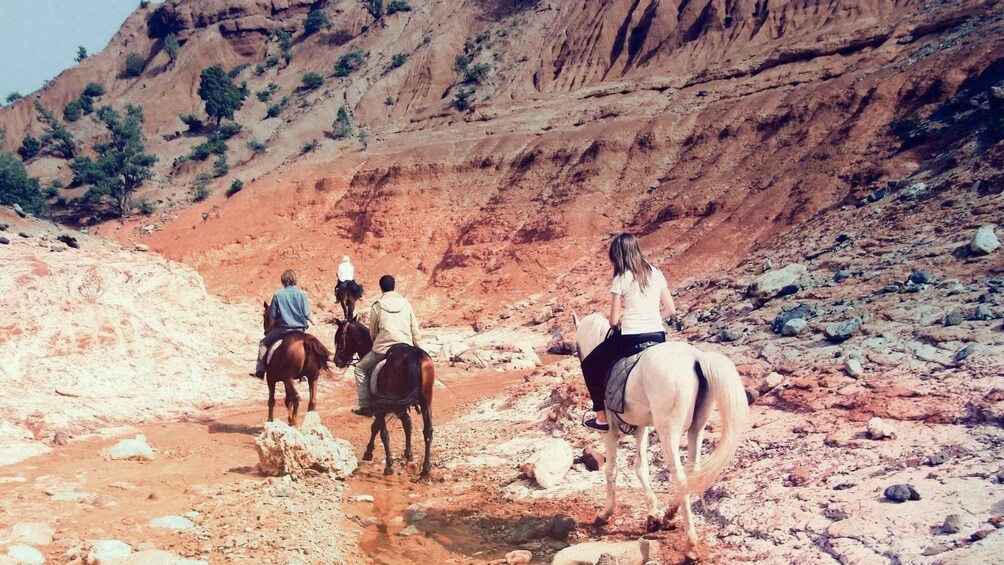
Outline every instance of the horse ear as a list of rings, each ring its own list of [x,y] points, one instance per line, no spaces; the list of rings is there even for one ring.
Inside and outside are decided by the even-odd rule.
[[[265,309],[268,309],[269,307],[269,305],[267,301],[263,301],[263,305]]]
[[[577,329],[579,325],[579,319],[577,315],[573,312],[572,314],[572,318],[574,326]]]
[[[345,321],[337,318],[335,318],[335,323],[338,327],[342,327],[345,323]]]

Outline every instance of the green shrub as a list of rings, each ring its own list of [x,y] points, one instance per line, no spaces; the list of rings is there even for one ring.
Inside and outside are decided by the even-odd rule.
[[[383,0],[362,0],[363,6],[371,16],[375,19],[380,19],[384,13]]]
[[[274,55],[273,55],[266,58],[265,62],[265,66],[269,68],[277,66],[279,63],[279,57]]]
[[[892,132],[901,142],[904,148],[917,144],[923,141],[927,134],[926,129],[920,119],[915,113],[907,117],[895,119],[890,124],[890,128]]]
[[[266,67],[262,64],[260,63],[255,66],[254,72],[255,76],[260,76],[264,74],[266,70]]]
[[[85,47],[81,46],[78,46],[77,55],[75,56],[75,60],[78,64],[88,57],[88,53]]]
[[[472,59],[469,55],[465,54],[461,54],[456,57],[455,62],[453,66],[454,71],[459,74],[465,74],[467,71]]]
[[[246,68],[250,67],[250,63],[242,63],[232,68],[228,73],[228,76],[232,79],[237,78]]]
[[[124,67],[122,73],[123,77],[128,78],[135,78],[141,76],[146,67],[146,60],[143,56],[136,52],[132,52],[127,55]]]
[[[210,178],[206,173],[201,173],[196,177],[195,186],[195,191],[193,197],[193,201],[201,201],[206,199],[212,192],[208,189],[208,185]]]
[[[315,72],[308,72],[303,75],[300,89],[303,91],[311,91],[317,89],[323,84],[324,80],[322,76]]]
[[[288,105],[290,101],[290,97],[286,96],[279,102],[269,107],[267,111],[267,118],[273,118],[278,117],[285,109]]]
[[[393,0],[387,4],[386,10],[386,14],[391,15],[400,12],[407,12],[412,10],[411,6],[406,1],[402,0]]]
[[[192,114],[186,115],[178,115],[179,119],[188,127],[188,131],[193,132],[197,132],[202,130],[205,126],[204,122],[198,117]]]
[[[231,196],[241,191],[244,187],[244,183],[239,179],[234,179],[226,192],[226,196],[230,197]]]
[[[480,63],[468,67],[464,74],[464,82],[468,84],[481,84],[483,79],[487,76],[491,69],[490,65],[486,63]]]
[[[284,51],[282,55],[286,65],[289,65],[292,61],[294,58],[294,54],[293,56],[292,50],[288,49]]]
[[[335,121],[334,121],[332,126],[334,139],[339,140],[348,138],[352,132],[351,118],[344,106],[339,108]]]
[[[304,31],[306,35],[310,35],[330,26],[326,15],[322,10],[314,9],[308,15],[304,23]]]
[[[175,61],[180,50],[180,44],[175,34],[170,32],[165,38],[163,47],[171,62]]]
[[[36,101],[35,106],[39,120],[43,125],[43,132],[40,139],[41,147],[48,150],[53,155],[66,159],[71,159],[76,155],[77,146],[71,134],[64,124],[58,120],[52,112]]]
[[[80,102],[82,113],[85,115],[90,115],[94,110],[94,99],[86,94],[82,94],[78,101]]]
[[[267,150],[267,144],[255,139],[248,142],[247,146],[254,154],[258,154],[263,153]]]
[[[392,106],[396,104],[396,99],[392,97],[387,97],[384,102],[386,106]]]
[[[16,92],[11,92],[6,96],[5,100],[7,104],[12,103],[22,98],[21,94],[15,91]]]
[[[213,178],[220,178],[227,175],[229,172],[229,164],[227,163],[226,156],[221,154],[215,162],[214,161],[212,172]]]
[[[139,4],[141,9],[145,9],[149,7],[151,1],[147,0],[141,0]]]
[[[106,90],[105,86],[101,83],[97,82],[89,82],[86,86],[82,94],[83,96],[87,96],[93,98],[97,98],[102,96],[106,94]]]
[[[143,199],[137,202],[137,206],[141,213],[148,216],[153,214],[156,211],[157,207],[156,203],[146,199]]]
[[[17,203],[27,212],[37,215],[46,215],[48,208],[40,189],[37,179],[29,177],[23,163],[12,154],[5,151],[0,150],[0,204],[10,206]]]
[[[235,136],[242,130],[242,126],[235,122],[227,122],[222,124],[217,130],[217,135],[220,139],[227,140]]]
[[[41,190],[42,195],[46,200],[58,197],[59,193],[59,188],[51,185],[50,185]]]
[[[406,61],[408,57],[408,53],[398,53],[393,55],[390,63],[388,66],[387,71],[392,70],[402,66]]]
[[[469,98],[475,93],[475,88],[464,88],[454,92],[454,104],[455,108],[461,111],[467,111],[471,106]]]
[[[315,150],[319,146],[319,142],[315,139],[307,143],[302,146],[301,150],[301,154],[306,154],[311,152]]]
[[[73,123],[80,119],[83,113],[82,105],[79,99],[77,99],[70,102],[64,107],[63,114],[64,120],[68,122]]]
[[[368,147],[368,132],[364,129],[360,128],[357,135],[358,140],[364,147]]]
[[[365,62],[365,55],[362,51],[358,50],[339,57],[335,67],[335,76],[340,77],[345,77],[362,67]]]
[[[282,29],[277,29],[272,32],[272,37],[279,45],[282,50],[287,50],[291,48],[292,44],[292,36],[286,31]]]
[[[204,142],[199,144],[194,147],[188,157],[191,160],[205,161],[210,155],[214,154],[222,156],[227,152],[228,148],[225,142],[218,137],[212,136]]]
[[[29,135],[23,136],[21,147],[17,150],[19,154],[24,161],[27,161],[33,158],[39,154],[41,150],[41,142],[36,138]]]

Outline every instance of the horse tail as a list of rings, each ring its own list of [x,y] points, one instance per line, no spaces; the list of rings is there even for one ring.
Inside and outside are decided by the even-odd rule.
[[[318,365],[321,372],[330,373],[329,362],[332,354],[320,340],[311,334],[305,334],[303,341],[304,352],[309,357],[313,358]]]
[[[681,487],[681,494],[699,495],[711,485],[730,462],[736,452],[741,436],[748,428],[749,410],[743,385],[737,370],[730,359],[718,352],[697,351],[697,360],[695,369],[699,369],[699,374],[703,374],[709,386],[709,391],[720,412],[722,431],[719,441],[713,452],[702,462],[700,470],[687,475],[686,484]]]

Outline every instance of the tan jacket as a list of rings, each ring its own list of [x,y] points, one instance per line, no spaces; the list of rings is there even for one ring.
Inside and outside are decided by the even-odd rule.
[[[370,335],[373,341],[373,352],[384,355],[392,345],[399,343],[414,345],[418,337],[419,328],[415,314],[409,302],[403,296],[393,291],[383,293],[373,304],[370,315]]]

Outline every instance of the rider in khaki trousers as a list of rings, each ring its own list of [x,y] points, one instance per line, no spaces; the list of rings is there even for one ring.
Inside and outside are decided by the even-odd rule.
[[[384,275],[378,282],[383,294],[373,303],[370,314],[370,335],[373,341],[373,349],[356,366],[354,373],[357,386],[359,405],[352,412],[359,414],[366,409],[372,400],[369,384],[370,372],[385,358],[391,346],[401,343],[417,347],[418,323],[412,307],[406,299],[395,291],[395,279],[390,275]]]

